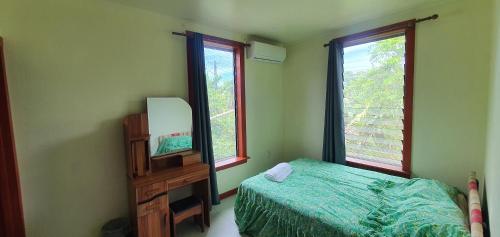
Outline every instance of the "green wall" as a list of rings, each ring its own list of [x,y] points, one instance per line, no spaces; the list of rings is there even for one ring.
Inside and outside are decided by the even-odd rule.
[[[476,170],[482,177],[484,165],[490,62],[491,26],[491,1],[485,1],[480,4],[470,0],[462,0],[453,4],[439,5],[390,16],[377,20],[312,37],[307,40],[288,45],[289,57],[285,63],[284,83],[285,103],[284,115],[285,119],[284,148],[285,157],[292,159],[303,156],[321,159],[327,60],[327,49],[321,46],[333,38],[413,18],[423,17],[437,13],[441,15],[437,21],[422,23],[417,26],[416,41],[413,136],[412,153],[412,171],[415,176],[437,179],[464,189],[470,170]]]
[[[84,1],[53,0],[49,1],[2,0],[0,10],[0,35],[5,38],[8,75],[17,147],[26,226],[28,236],[98,236],[100,226],[111,218],[128,214],[122,120],[128,114],[144,111],[146,96],[172,96],[187,97],[187,87],[185,41],[184,37],[172,36],[170,32],[188,29],[237,40],[244,40],[246,36],[217,30],[107,1],[92,0]],[[282,122],[282,65],[246,61],[247,124],[248,152],[252,158],[247,164],[220,172],[218,176],[220,193],[234,188],[244,179],[270,167],[281,157]]]
[[[26,225],[28,236],[98,236],[100,226],[108,219],[127,214],[125,163],[121,123],[124,116],[145,110],[145,96],[172,96],[187,97],[185,38],[170,35],[171,31],[192,30],[242,41],[248,36],[215,29],[119,4],[115,1],[66,1],[2,0],[0,11],[0,34],[6,40],[6,53]],[[419,24],[417,31],[413,152],[413,173],[418,176],[438,179],[463,189],[469,170],[477,170],[482,177],[485,163],[483,159],[487,154],[486,173],[492,220],[498,222],[499,206],[491,200],[498,200],[498,158],[499,126],[493,122],[499,119],[500,70],[496,70],[496,81],[491,105],[489,142],[486,141],[488,102],[492,35],[491,1],[477,4],[471,0],[458,0],[454,3],[393,15],[350,27],[317,35],[303,41],[287,45],[288,57],[284,65],[266,64],[248,60],[246,64],[247,124],[248,152],[252,158],[247,164],[218,172],[219,190],[223,192],[236,187],[242,180],[263,170],[283,159],[293,159],[303,156],[321,158],[327,51],[322,45],[332,38],[416,17],[438,13],[442,16],[438,21]],[[495,67],[500,69],[500,46],[498,46]]]
[[[494,15],[495,16],[494,23],[494,53],[492,63],[492,80],[490,106],[490,112],[488,136],[488,145],[486,162],[485,166],[485,170],[487,190],[487,196],[489,208],[489,216],[491,231],[491,236],[500,236],[500,203],[497,201],[500,200],[500,145],[500,123],[499,125],[500,117],[500,0],[495,0]]]

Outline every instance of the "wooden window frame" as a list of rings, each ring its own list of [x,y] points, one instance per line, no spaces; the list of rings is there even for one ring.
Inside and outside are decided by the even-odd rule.
[[[9,99],[7,80],[7,76],[5,66],[5,60],[3,48],[3,40],[0,36],[0,236],[17,236],[21,237],[25,236],[24,220],[18,169],[15,146],[12,122]]]
[[[246,119],[245,96],[245,64],[244,60],[245,44],[241,42],[226,39],[208,35],[203,35],[204,46],[216,49],[227,50],[232,51],[234,55],[235,85],[235,90],[236,130],[236,156],[219,161],[217,161],[215,165],[216,171],[220,171],[229,168],[246,163],[249,157],[247,155],[246,130]],[[192,88],[189,79],[189,90],[191,95]],[[187,32],[187,37],[189,37],[192,32]],[[188,64],[188,71],[191,71],[189,67],[191,67]],[[192,99],[190,95],[190,102]]]
[[[397,36],[405,35],[405,63],[404,70],[405,74],[404,81],[404,96],[403,101],[404,105],[403,112],[403,150],[402,152],[403,158],[401,166],[397,166],[385,164],[353,158],[346,157],[346,162],[349,166],[376,171],[407,178],[411,177],[412,122],[413,114],[413,98],[414,76],[415,33],[415,29],[416,19],[406,21],[378,28],[338,38],[343,45],[344,49],[346,47],[372,42]]]

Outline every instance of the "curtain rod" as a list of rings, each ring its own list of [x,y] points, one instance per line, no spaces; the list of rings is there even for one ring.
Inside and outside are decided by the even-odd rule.
[[[435,20],[439,18],[439,15],[437,14],[435,14],[424,18],[416,19],[415,18],[414,23],[418,23],[431,20]],[[329,46],[329,43],[327,43],[322,46],[327,47]],[[344,38],[348,36],[343,36],[345,37],[339,37],[335,39],[337,39]]]
[[[213,36],[204,35],[204,36],[208,36],[209,38],[223,41],[232,42],[238,43],[244,45],[242,46],[248,47],[251,45],[246,43],[230,40],[225,39]],[[176,32],[172,32],[172,35],[174,35],[188,37],[188,34],[184,33]]]
[[[186,37],[187,36],[186,33],[172,32],[173,35],[183,36]]]

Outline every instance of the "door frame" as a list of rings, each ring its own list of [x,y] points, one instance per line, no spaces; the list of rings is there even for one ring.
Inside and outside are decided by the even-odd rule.
[[[24,221],[21,194],[18,169],[14,138],[7,83],[7,75],[5,67],[4,46],[4,42],[2,37],[0,37],[0,149],[0,232],[0,236],[8,236],[25,237],[25,232]]]

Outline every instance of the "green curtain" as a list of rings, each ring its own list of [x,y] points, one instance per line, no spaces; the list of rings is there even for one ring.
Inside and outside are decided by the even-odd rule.
[[[327,78],[325,114],[323,149],[322,159],[324,161],[341,164],[346,164],[344,129],[343,108],[343,47],[342,43],[332,39],[329,44],[328,69]]]
[[[190,92],[190,100],[193,113],[193,148],[201,152],[202,161],[210,166],[210,183],[212,204],[216,205],[220,203],[216,175],[215,164],[213,152],[211,130],[208,96],[205,70],[204,47],[203,35],[199,33],[189,32],[187,38],[188,59]]]

